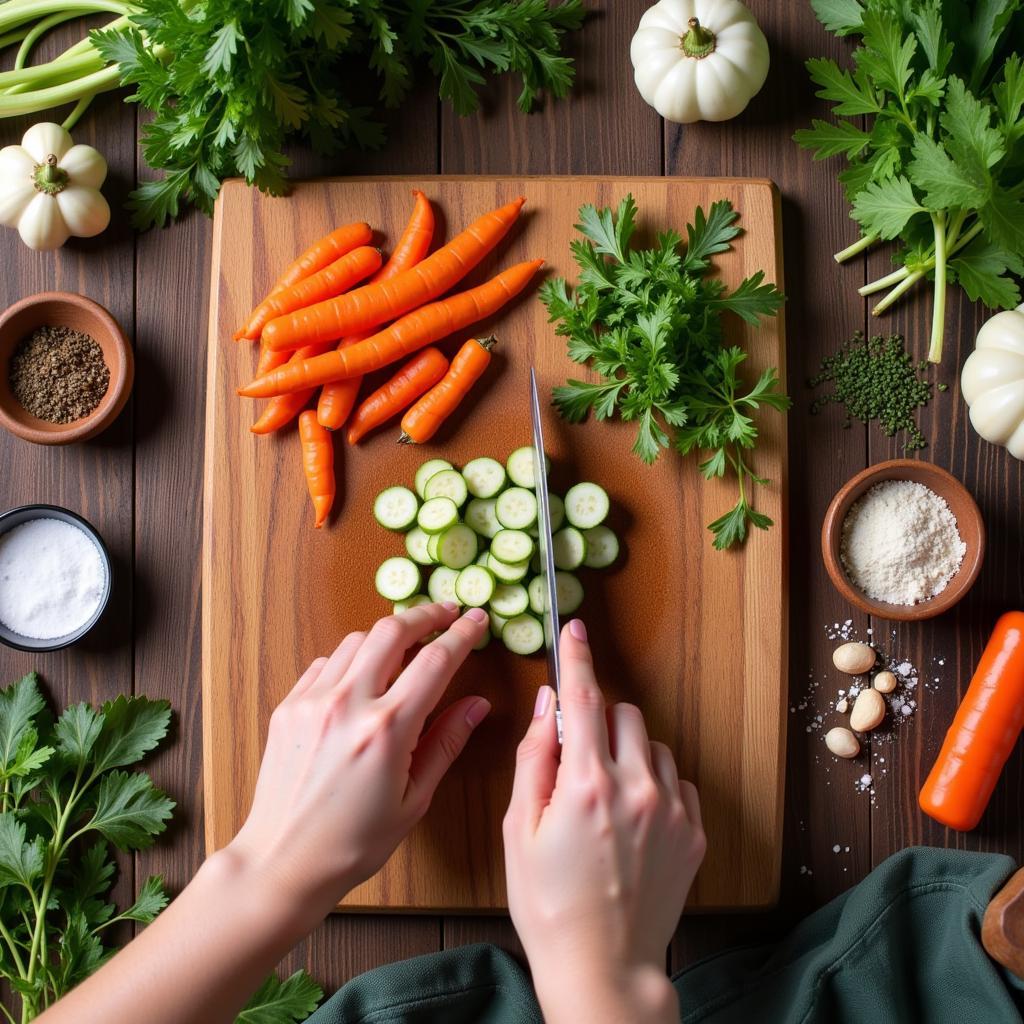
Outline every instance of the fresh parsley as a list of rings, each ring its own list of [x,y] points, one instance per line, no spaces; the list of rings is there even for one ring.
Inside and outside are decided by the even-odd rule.
[[[545,282],[540,294],[559,335],[566,337],[570,359],[596,370],[598,381],[571,380],[554,390],[554,405],[567,420],[578,423],[592,413],[600,421],[617,415],[639,427],[633,450],[645,463],[653,463],[669,445],[684,455],[702,452],[699,468],[706,479],[735,473],[739,497],[733,508],[709,525],[717,549],[745,540],[749,524],[765,530],[773,523],[752,506],[751,485],[767,483],[751,469],[751,453],[759,435],[752,414],[762,406],[786,411],[791,401],[779,391],[777,371],[769,368],[749,387],[739,373],[747,354],[740,347],[723,345],[723,314],[732,312],[751,325],[779,309],[785,297],[757,271],[727,294],[722,281],[708,277],[712,256],[727,251],[740,230],[735,224],[738,215],[727,200],[713,203],[707,215],[699,206],[686,230],[686,245],[675,230],[661,233],[652,249],[630,248],[637,221],[636,201],[628,194],[615,211],[582,206],[576,228],[583,237],[571,242],[571,252],[579,268],[580,282],[571,290],[563,278]]]
[[[582,0],[416,0],[211,0],[188,4],[177,0],[141,0],[123,5],[128,17],[126,25],[91,33],[92,44],[109,65],[118,67],[122,84],[136,86],[131,98],[154,113],[143,125],[141,144],[146,162],[164,176],[142,184],[131,197],[135,226],[161,225],[177,215],[186,201],[210,213],[223,179],[238,175],[272,195],[283,193],[288,160],[284,151],[287,138],[302,137],[328,156],[350,146],[375,147],[383,143],[383,130],[372,109],[354,98],[375,90],[384,106],[396,107],[410,94],[416,62],[426,63],[439,80],[439,95],[463,115],[476,110],[486,73],[516,73],[522,81],[519,108],[529,112],[543,91],[560,98],[571,88],[573,61],[560,53],[563,34],[582,25]],[[84,88],[73,82],[62,85],[59,103],[77,99]]]
[[[794,139],[820,159],[843,154],[849,166],[839,175],[862,233],[861,239],[835,256],[839,263],[881,241],[900,240],[893,259],[899,269],[859,289],[861,295],[887,292],[872,311],[879,315],[923,279],[934,281],[933,319],[928,359],[941,362],[947,285],[958,281],[970,298],[993,308],[1013,307],[1022,299],[1016,278],[1024,272],[1024,62],[1016,49],[1024,35],[1024,5],[1016,0],[810,0],[819,20],[836,35],[860,37],[848,71],[829,59],[811,59],[806,64],[822,98],[833,101],[833,113],[856,120],[814,121],[812,128],[798,131]],[[859,123],[862,114],[870,119],[865,128]]]
[[[170,718],[169,704],[140,697],[117,697],[97,710],[84,703],[69,706],[55,721],[49,713],[34,672],[0,691],[0,972],[21,1001],[21,1022],[29,1021],[104,964],[117,950],[106,945],[108,929],[120,922],[150,923],[169,902],[159,875],[146,879],[133,905],[121,911],[108,898],[116,873],[110,845],[124,852],[148,847],[165,828],[175,804],[142,772],[122,770],[140,761],[165,738]],[[239,1021],[286,1024],[305,1019],[315,1008],[323,993],[302,971],[283,982],[269,977],[240,1016]],[[0,1009],[9,1021],[15,1020],[4,1007]]]

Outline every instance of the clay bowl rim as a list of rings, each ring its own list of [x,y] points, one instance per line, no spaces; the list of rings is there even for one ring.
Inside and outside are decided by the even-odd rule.
[[[964,485],[947,471],[931,463],[912,459],[896,459],[879,463],[862,470],[844,484],[830,502],[823,522],[821,534],[822,556],[833,585],[847,601],[863,612],[890,621],[920,621],[940,615],[957,604],[975,583],[984,560],[986,533],[983,517],[973,497]],[[958,492],[967,513],[968,524],[958,515],[958,530],[967,547],[962,563],[943,591],[934,598],[912,605],[897,605],[876,601],[859,591],[849,580],[839,558],[842,524],[851,505],[876,483],[895,479],[909,479],[923,483],[948,502],[950,492]]]
[[[106,584],[102,598],[93,616],[75,631],[50,641],[38,640],[31,644],[22,643],[18,640],[33,640],[0,624],[0,642],[9,648],[29,653],[49,653],[65,649],[83,639],[98,623],[106,610],[113,590],[113,563],[108,549],[98,529],[82,515],[62,506],[44,503],[32,503],[11,508],[0,512],[0,537],[16,527],[30,521],[47,518],[57,518],[61,521],[70,521],[85,532],[99,549],[106,573]]]
[[[110,425],[124,408],[131,391],[134,375],[134,359],[132,349],[122,328],[110,312],[94,300],[74,293],[51,291],[28,296],[8,307],[0,316],[0,425],[17,437],[33,443],[45,445],[61,445],[84,441],[96,436]],[[36,311],[28,331],[45,324],[59,326],[67,319],[46,314],[57,304],[69,304],[77,307],[93,323],[89,332],[101,346],[110,372],[110,380],[107,392],[94,410],[85,417],[64,425],[46,424],[23,409],[11,393],[7,381],[8,362],[16,344],[26,335],[19,329],[16,337],[7,335],[7,328],[11,321],[28,311]]]

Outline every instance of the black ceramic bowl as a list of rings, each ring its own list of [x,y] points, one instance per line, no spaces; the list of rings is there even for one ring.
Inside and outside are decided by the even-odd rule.
[[[98,548],[105,568],[106,580],[103,594],[95,613],[84,624],[74,631],[61,637],[42,639],[29,638],[14,632],[0,622],[0,643],[18,650],[32,652],[44,652],[60,650],[78,641],[90,631],[103,614],[110,596],[112,580],[112,567],[109,553],[100,535],[90,523],[76,513],[61,507],[44,504],[33,504],[17,507],[0,514],[0,536],[17,526],[36,519],[54,519],[78,528],[87,534]]]

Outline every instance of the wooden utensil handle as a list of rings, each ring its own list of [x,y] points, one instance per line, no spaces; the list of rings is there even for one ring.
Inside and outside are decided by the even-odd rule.
[[[1024,867],[1015,873],[1007,884],[991,901],[984,916],[982,931],[982,941],[985,949],[991,957],[1018,977],[1024,980]]]

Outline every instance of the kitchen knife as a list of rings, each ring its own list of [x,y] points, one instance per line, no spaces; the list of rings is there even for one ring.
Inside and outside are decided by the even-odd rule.
[[[544,582],[545,610],[543,626],[548,664],[549,682],[555,692],[555,711],[558,740],[561,744],[563,735],[560,702],[560,670],[559,647],[560,626],[558,613],[555,568],[553,558],[550,508],[540,403],[535,369],[530,367],[530,386],[536,496],[538,504],[538,536],[540,575]]]

